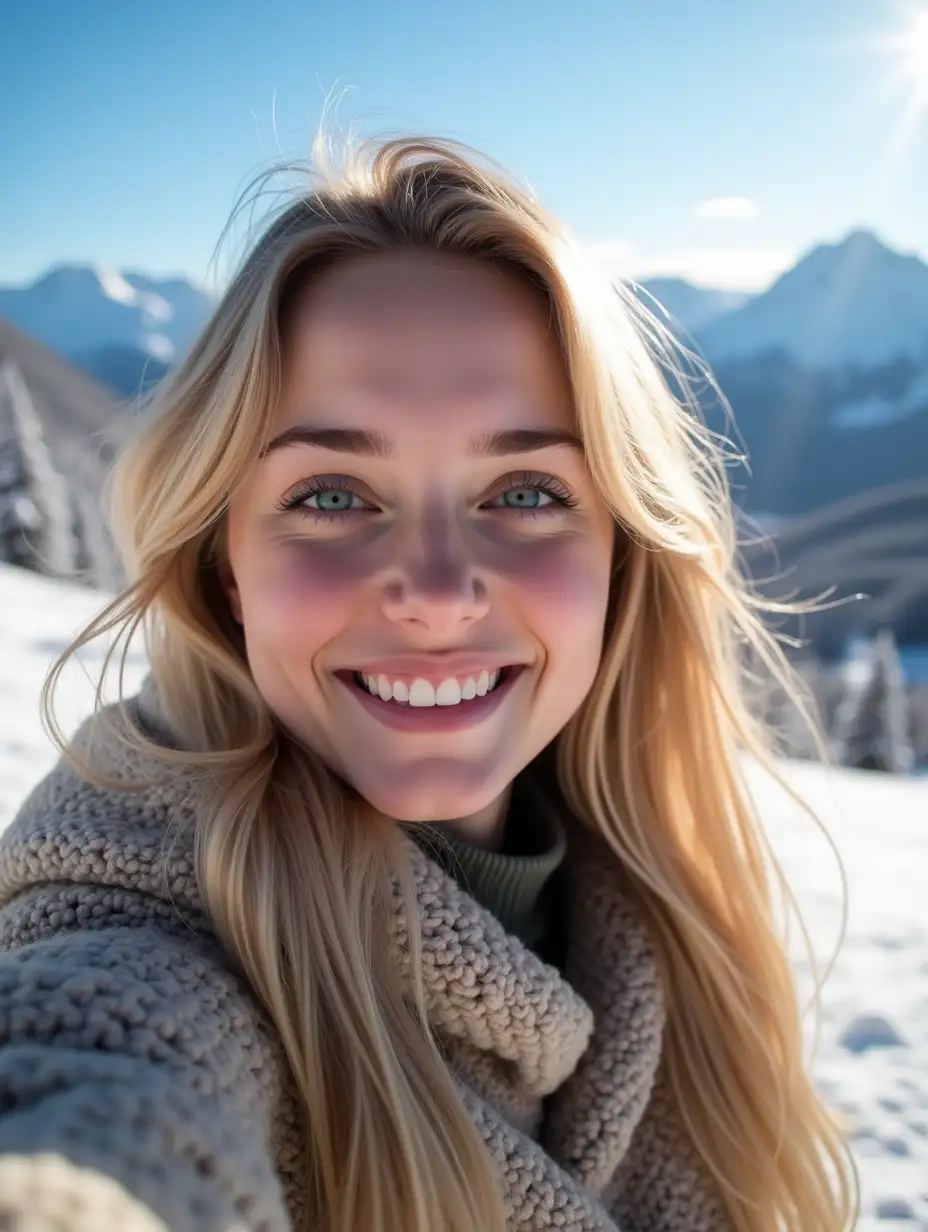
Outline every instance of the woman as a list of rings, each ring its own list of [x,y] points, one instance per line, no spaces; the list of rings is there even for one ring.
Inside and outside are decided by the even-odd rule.
[[[260,239],[114,472],[112,518],[133,582],[52,668],[45,701],[65,662],[92,636],[144,626],[151,670],[139,696],[103,708],[85,724],[2,840],[0,1207],[57,1228],[484,1230],[561,1228],[659,1232],[838,1232],[852,1213],[850,1170],[838,1134],[806,1075],[791,974],[774,929],[765,852],[739,769],[742,750],[765,756],[765,737],[744,701],[744,644],[777,672],[786,669],[733,565],[734,535],[719,459],[689,410],[671,395],[644,340],[660,331],[586,266],[576,246],[533,200],[453,146],[401,139],[361,153],[282,211]]]

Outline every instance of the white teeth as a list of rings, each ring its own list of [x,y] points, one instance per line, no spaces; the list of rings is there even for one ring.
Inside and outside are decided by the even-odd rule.
[[[435,704],[439,706],[450,706],[459,704],[462,699],[462,690],[457,680],[452,677],[441,682],[435,694]]]
[[[436,705],[436,692],[433,686],[427,681],[421,678],[416,678],[410,688],[409,695],[409,705],[413,707],[432,707]]]
[[[476,678],[468,677],[462,682],[450,677],[442,681],[437,688],[423,678],[416,678],[409,687],[402,681],[391,682],[385,675],[374,676],[367,674],[360,675],[364,685],[372,695],[386,701],[393,701],[419,708],[427,708],[436,706],[453,706],[485,695],[495,687],[500,675],[499,671],[488,672],[484,669]]]

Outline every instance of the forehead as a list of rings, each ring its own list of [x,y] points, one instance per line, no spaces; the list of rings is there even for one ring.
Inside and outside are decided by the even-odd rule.
[[[411,410],[428,402],[488,405],[518,400],[522,413],[534,407],[537,416],[561,422],[570,417],[568,387],[557,337],[544,295],[515,276],[482,263],[417,252],[404,252],[360,258],[325,272],[305,289],[295,304],[284,334],[284,418],[309,417],[318,399],[326,399],[326,414],[348,405]]]

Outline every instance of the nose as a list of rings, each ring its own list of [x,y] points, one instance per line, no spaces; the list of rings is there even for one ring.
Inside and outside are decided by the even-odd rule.
[[[389,620],[413,630],[434,635],[437,640],[452,640],[456,634],[483,618],[489,610],[488,588],[459,531],[453,527],[449,518],[433,508],[410,536],[408,544],[384,589],[382,602],[384,614]]]

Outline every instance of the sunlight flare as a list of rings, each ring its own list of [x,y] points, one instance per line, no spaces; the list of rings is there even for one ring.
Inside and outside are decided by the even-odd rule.
[[[881,42],[881,47],[892,57],[895,67],[895,75],[916,97],[921,105],[928,103],[928,6],[906,7],[903,11],[903,21],[898,29]]]

